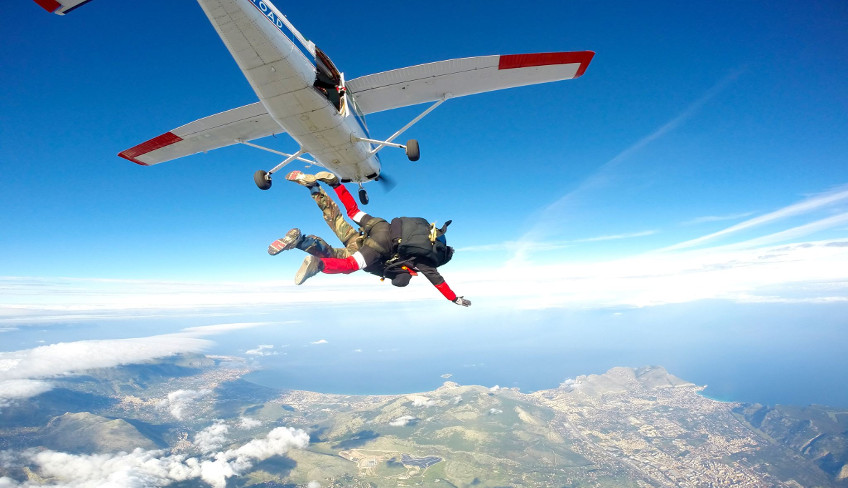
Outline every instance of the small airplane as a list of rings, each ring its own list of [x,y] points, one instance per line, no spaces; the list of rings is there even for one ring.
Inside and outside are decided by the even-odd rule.
[[[148,166],[190,155],[236,144],[242,144],[283,156],[284,160],[270,170],[257,170],[253,179],[260,189],[270,189],[272,175],[294,161],[320,166],[338,175],[342,181],[359,183],[359,200],[365,205],[369,198],[361,183],[384,179],[379,152],[387,146],[404,149],[409,160],[416,161],[421,156],[418,142],[412,139],[403,144],[393,142],[404,132],[448,99],[507,88],[577,78],[585,72],[594,54],[590,51],[495,55],[447,60],[392,70],[347,80],[323,51],[303,36],[269,0],[197,0],[259,98],[257,102],[205,117],[172,130],[121,152],[119,156],[140,165]],[[364,117],[372,113],[424,103],[432,104],[387,139],[371,139]],[[254,144],[253,140],[285,132],[299,144],[299,150],[292,154]],[[34,0],[46,10],[62,15],[91,0]]]

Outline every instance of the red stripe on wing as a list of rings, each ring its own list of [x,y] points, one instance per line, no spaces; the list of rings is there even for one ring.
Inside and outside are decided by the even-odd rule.
[[[511,69],[543,66],[563,64],[581,64],[574,77],[575,78],[582,76],[586,70],[595,53],[591,51],[581,51],[577,52],[562,52],[507,55],[500,55],[498,69]]]
[[[167,146],[183,140],[183,139],[168,131],[167,133],[163,134],[129,149],[125,150],[117,155],[121,157],[140,165],[147,166],[148,164],[136,159],[138,157],[153,151]]]
[[[54,12],[62,6],[58,1],[54,0],[34,0],[37,4],[49,12]]]

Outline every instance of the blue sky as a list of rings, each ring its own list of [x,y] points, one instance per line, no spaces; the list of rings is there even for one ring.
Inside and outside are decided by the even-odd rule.
[[[7,4],[0,20],[2,83],[0,94],[0,309],[8,326],[51,317],[117,315],[131,311],[267,306],[316,307],[329,301],[342,304],[371,300],[430,302],[435,314],[472,317],[479,312],[646,307],[714,300],[732,303],[798,303],[838,317],[848,299],[848,122],[848,6],[843,2],[534,2],[531,8],[511,2],[447,2],[411,7],[376,0],[365,8],[330,11],[314,3],[277,3],[294,24],[329,55],[348,79],[385,70],[456,57],[531,52],[593,50],[597,55],[581,79],[450,100],[407,133],[421,142],[422,160],[410,164],[400,151],[383,151],[384,170],[399,183],[390,194],[371,184],[369,212],[379,216],[418,215],[442,222],[453,218],[449,240],[459,251],[443,273],[455,291],[476,303],[468,310],[446,304],[425,281],[398,291],[367,276],[320,276],[298,289],[290,283],[302,255],[267,256],[266,245],[292,227],[330,237],[306,191],[279,179],[268,193],[255,189],[252,173],[278,164],[277,156],[245,147],[226,148],[145,169],[117,157],[117,152],[198,118],[256,101],[256,97],[196,3],[159,0],[137,3],[98,0],[64,17],[50,16],[29,0]],[[387,137],[424,108],[413,107],[367,117],[373,137]],[[296,150],[293,140],[283,137],[262,142],[286,152]]]

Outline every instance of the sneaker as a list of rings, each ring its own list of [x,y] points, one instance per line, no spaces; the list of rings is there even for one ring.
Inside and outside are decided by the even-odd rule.
[[[294,248],[299,244],[302,239],[301,230],[294,228],[287,232],[285,236],[271,243],[268,248],[268,253],[273,256],[278,254],[283,251],[289,250]]]
[[[339,186],[340,182],[339,178],[335,174],[326,171],[322,171],[315,174],[315,179],[324,183],[332,187]]]
[[[286,175],[286,180],[294,182],[307,187],[313,187],[316,183],[316,179],[315,175],[305,174],[298,170],[296,170],[291,172]]]
[[[311,255],[305,258],[301,266],[295,276],[295,284],[300,285],[309,278],[319,273],[323,268],[323,263],[321,259]]]

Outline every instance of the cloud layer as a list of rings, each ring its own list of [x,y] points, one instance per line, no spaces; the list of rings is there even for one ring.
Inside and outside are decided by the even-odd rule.
[[[211,341],[201,338],[204,336],[268,324],[263,322],[220,324],[186,329],[182,332],[138,338],[64,342],[18,351],[0,352],[0,407],[6,406],[10,401],[27,398],[49,391],[53,386],[52,380],[92,369],[142,363],[179,354],[200,352],[211,345]],[[181,418],[190,402],[203,392],[172,392],[164,405],[177,419]]]
[[[615,260],[506,267],[478,275],[472,287],[483,294],[508,299],[517,307],[535,309],[567,307],[578,308],[641,307],[715,299],[743,302],[848,302],[848,247],[844,246],[847,241],[820,241],[747,249],[717,249],[671,253],[649,253]]]
[[[503,307],[505,303],[534,308],[574,306],[585,308],[616,306],[647,306],[707,299],[743,301],[804,301],[821,303],[845,300],[848,280],[848,249],[840,244],[848,241],[848,186],[842,186],[757,216],[742,212],[699,219],[712,222],[751,217],[727,228],[678,242],[655,244],[655,250],[627,256],[569,262],[569,255],[550,251],[587,243],[638,239],[642,250],[665,235],[659,230],[607,234],[583,239],[563,240],[545,232],[551,226],[537,225],[521,239],[464,248],[467,253],[516,250],[511,260],[493,261],[475,269],[452,267],[449,274],[450,287],[474,300],[510,300],[493,306]],[[398,290],[363,274],[343,277],[319,276],[305,288],[285,282],[218,283],[170,283],[123,280],[36,280],[29,278],[0,277],[0,286],[16,290],[0,303],[0,328],[60,320],[75,320],[159,313],[241,311],[254,306],[282,307],[297,304],[298,308],[320,306],[346,307],[371,301],[377,295],[384,302],[439,301],[439,295],[423,280]],[[228,324],[197,329],[198,335],[253,326],[249,324]],[[7,391],[44,388],[42,383],[7,385]],[[247,351],[256,356],[274,354],[269,344]],[[548,208],[553,209],[575,197],[573,191]],[[523,258],[544,256],[544,266]],[[53,288],[64,288],[64,293],[45,293]]]
[[[285,454],[291,449],[302,449],[308,445],[309,436],[305,431],[288,427],[279,427],[272,430],[263,438],[252,440],[236,448],[213,452],[226,442],[226,426],[216,424],[198,434],[194,444],[206,454],[192,457],[180,454],[169,454],[164,450],[150,450],[136,449],[130,453],[106,454],[71,454],[49,450],[30,449],[22,452],[0,451],[0,463],[5,468],[29,467],[44,477],[55,480],[56,484],[43,486],[88,488],[110,486],[130,488],[158,487],[181,481],[200,480],[216,488],[224,488],[229,478],[243,474],[257,462],[276,456]],[[29,482],[21,484],[8,478],[1,478],[0,487],[17,487],[30,486]]]

